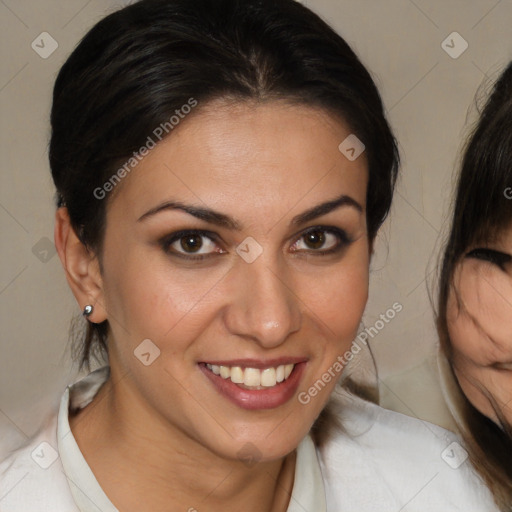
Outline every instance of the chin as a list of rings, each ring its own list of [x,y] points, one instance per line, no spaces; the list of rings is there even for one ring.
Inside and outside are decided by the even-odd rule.
[[[289,426],[288,419],[280,423],[258,431],[249,428],[245,434],[226,439],[226,444],[217,447],[219,455],[227,458],[240,460],[245,462],[250,460],[253,465],[256,462],[267,462],[277,460],[285,457],[296,449],[308,432],[308,427],[299,431],[290,431]],[[284,424],[284,429],[279,427]]]

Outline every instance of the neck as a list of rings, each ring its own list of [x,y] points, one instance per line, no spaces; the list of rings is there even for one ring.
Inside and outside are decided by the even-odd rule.
[[[140,510],[201,512],[202,510],[227,512],[243,510],[247,512],[286,512],[293,486],[295,463],[295,452],[282,459],[249,465],[239,460],[226,459],[216,454],[155,414],[128,384],[129,379],[123,379],[123,386],[112,384],[119,381],[112,373],[90,404],[76,415],[69,418],[70,426],[79,447],[100,485],[113,504],[119,509],[127,512]]]

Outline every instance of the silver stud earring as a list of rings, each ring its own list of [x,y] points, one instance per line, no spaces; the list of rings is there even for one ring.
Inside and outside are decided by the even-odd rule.
[[[83,316],[88,317],[92,314],[93,310],[93,306],[91,305],[86,305],[83,310]]]

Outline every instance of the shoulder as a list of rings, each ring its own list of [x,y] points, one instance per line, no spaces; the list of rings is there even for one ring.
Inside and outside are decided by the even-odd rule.
[[[97,392],[110,375],[110,368],[106,366],[94,371],[67,387],[61,397],[59,407],[52,411],[37,433],[24,444],[11,452],[6,459],[0,462],[0,512],[79,512],[72,493],[80,495],[80,489],[76,478],[67,478],[62,456],[69,461],[73,454],[66,451],[63,440],[69,432],[68,413],[82,408],[91,402]]]
[[[58,452],[57,435],[57,410],[48,419],[38,432],[23,445],[11,452],[0,464],[0,511],[5,512],[26,512],[30,511],[47,512],[78,512],[71,495],[68,482],[65,476]]]
[[[381,510],[430,511],[493,512],[497,510],[489,490],[473,470],[460,440],[456,435],[440,427],[427,422],[385,409],[341,390],[333,394],[333,404],[341,419],[344,431],[337,431],[323,447],[318,449],[321,467],[325,481],[329,510],[344,511],[358,510],[358,512],[373,511],[376,503],[382,504]]]

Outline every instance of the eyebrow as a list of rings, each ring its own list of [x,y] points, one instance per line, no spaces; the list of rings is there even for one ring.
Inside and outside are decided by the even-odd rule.
[[[180,210],[206,222],[234,231],[242,231],[243,227],[238,221],[227,215],[211,209],[183,203],[178,201],[166,201],[143,214],[137,222],[142,221],[163,211],[172,210]],[[306,223],[316,218],[329,213],[341,207],[352,207],[362,214],[363,208],[354,198],[344,194],[343,195],[315,206],[294,217],[289,224],[294,226],[298,226]]]

